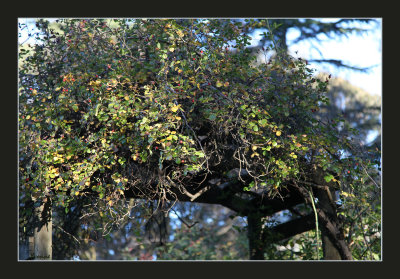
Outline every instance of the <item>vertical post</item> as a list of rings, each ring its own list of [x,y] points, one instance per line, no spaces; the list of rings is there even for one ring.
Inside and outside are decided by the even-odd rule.
[[[45,205],[46,204],[42,204],[42,205],[35,209],[35,218],[37,221],[34,230],[33,242],[34,254],[34,260],[52,260],[52,219],[50,218],[46,220],[43,219],[43,213]],[[49,213],[51,216],[51,211]]]
[[[262,229],[261,216],[258,215],[260,214],[254,213],[250,213],[247,217],[248,227],[248,234],[249,246],[250,260],[264,260],[264,247],[262,239]]]
[[[321,185],[326,185],[325,189],[315,189],[315,195],[318,199],[319,206],[332,220],[336,224],[338,224],[337,220],[336,201],[336,196],[334,188],[336,185],[331,182],[327,183],[324,179],[324,173],[322,169],[318,168],[315,173],[314,180],[316,184]],[[328,235],[327,228],[321,224],[321,235],[324,260],[343,260],[337,246],[332,242]]]

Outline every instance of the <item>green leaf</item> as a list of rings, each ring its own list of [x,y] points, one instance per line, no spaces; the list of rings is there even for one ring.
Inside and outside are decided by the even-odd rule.
[[[261,127],[265,127],[268,123],[269,122],[265,119],[260,119],[262,120],[258,120],[258,124],[259,123]]]
[[[259,129],[257,125],[254,125],[253,128],[253,130],[257,132],[258,130],[259,132]]]
[[[216,119],[216,115],[215,114],[211,114],[208,118],[209,120],[214,121]]]
[[[326,182],[330,182],[334,177],[333,175],[328,175],[324,177],[324,178]]]

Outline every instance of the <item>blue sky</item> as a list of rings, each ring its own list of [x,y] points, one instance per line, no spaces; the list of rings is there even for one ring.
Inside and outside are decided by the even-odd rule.
[[[308,59],[336,59],[341,60],[345,63],[353,66],[364,67],[375,66],[367,73],[356,72],[351,70],[338,69],[332,66],[327,65],[310,63],[310,66],[320,71],[330,72],[334,76],[343,78],[347,80],[352,84],[363,89],[369,93],[376,95],[382,95],[382,20],[377,18],[378,24],[366,24],[354,23],[354,27],[365,27],[372,30],[361,35],[352,34],[347,37],[342,36],[331,40],[324,35],[320,35],[321,42],[318,43],[314,41],[315,46],[319,49],[320,53],[312,47],[312,42],[308,41],[303,41],[296,44],[291,43],[296,39],[299,34],[295,29],[289,29],[287,36],[287,42],[289,46],[289,50],[293,56]],[[263,31],[252,34],[253,40],[258,40],[260,35]],[[325,22],[338,20],[338,18],[328,18],[324,19],[317,19]]]
[[[334,40],[321,37],[324,41],[317,45],[321,52],[323,57],[316,50],[312,49],[310,42],[303,42],[290,46],[290,52],[298,51],[298,55],[308,59],[312,58],[317,59],[340,59],[344,62],[355,66],[364,67],[375,66],[367,73],[362,73],[349,70],[339,70],[333,67],[329,67],[322,65],[312,65],[318,70],[330,72],[334,75],[345,79],[368,92],[375,95],[382,95],[382,20],[378,18],[378,23],[368,27],[373,28],[371,32],[360,35],[353,34],[346,37],[341,37]],[[288,44],[292,40],[297,37],[297,33],[293,31],[288,34]],[[357,24],[360,27],[364,27],[367,25]]]

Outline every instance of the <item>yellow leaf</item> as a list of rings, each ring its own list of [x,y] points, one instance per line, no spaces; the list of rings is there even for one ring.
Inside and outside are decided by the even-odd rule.
[[[223,85],[222,82],[218,81],[217,80],[216,87],[221,87]]]
[[[171,135],[167,137],[166,140],[170,140],[168,141],[172,140],[172,136]]]
[[[129,100],[129,96],[125,96],[124,99],[128,101]]]
[[[226,87],[230,86],[229,85],[229,82],[225,82],[224,85]]]
[[[251,159],[252,158],[255,156],[259,156],[260,155],[256,152],[255,152],[251,155]]]
[[[180,105],[176,105],[176,106],[171,107],[171,111],[174,112],[176,112],[180,107]]]
[[[27,120],[30,119],[31,116],[29,114],[26,118]]]
[[[252,148],[252,149],[254,152],[257,148],[257,146],[253,145]]]
[[[276,134],[278,136],[282,135],[281,134],[281,131],[277,131]]]
[[[75,192],[75,195],[78,196],[79,194],[79,192]]]
[[[170,48],[169,49],[170,52],[174,52],[174,48],[172,47]]]

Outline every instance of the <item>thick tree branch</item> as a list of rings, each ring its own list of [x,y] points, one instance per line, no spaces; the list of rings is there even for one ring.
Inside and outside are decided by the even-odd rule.
[[[303,217],[297,218],[293,220],[287,222],[268,229],[264,229],[262,237],[263,241],[268,241],[268,236],[273,234],[273,241],[275,242],[283,240],[294,236],[301,233],[311,230],[315,228],[314,215],[310,214]]]

